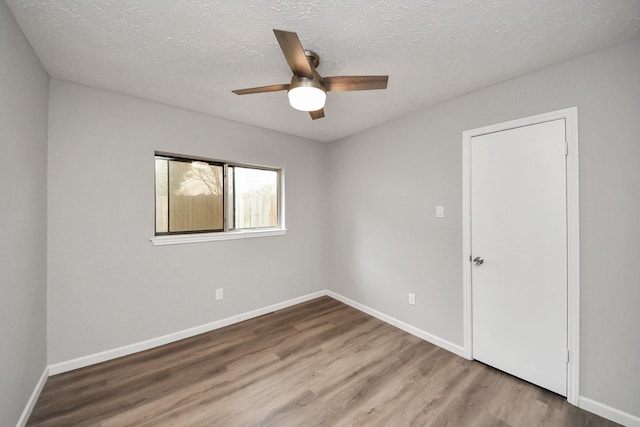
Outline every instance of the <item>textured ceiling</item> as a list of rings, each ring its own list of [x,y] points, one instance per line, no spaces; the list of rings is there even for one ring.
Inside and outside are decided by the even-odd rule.
[[[640,0],[476,0],[287,0],[267,1],[175,0],[6,0],[31,44],[52,77],[140,97],[320,141],[332,141],[430,105],[514,77],[640,36]],[[325,119],[312,121],[307,114],[290,108],[285,92],[240,96],[230,93],[233,89],[289,82],[291,74],[271,29],[275,28],[297,32],[304,47],[316,51],[322,59],[318,70],[322,75],[388,74],[390,78],[387,91],[328,93]]]

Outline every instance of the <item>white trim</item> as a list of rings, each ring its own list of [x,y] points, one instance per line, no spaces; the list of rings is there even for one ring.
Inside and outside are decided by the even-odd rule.
[[[24,427],[39,397],[48,377],[73,370],[156,347],[217,329],[317,298],[324,296],[328,296],[413,335],[460,356],[465,357],[467,349],[408,324],[348,298],[330,290],[322,290],[296,298],[210,323],[152,339],[60,363],[50,365],[45,368],[15,427]],[[580,396],[578,402],[578,407],[629,427],[640,427],[640,418],[590,399]]]
[[[470,190],[471,183],[470,158],[470,137],[465,132],[463,135],[463,152],[462,159],[463,163],[462,170],[463,174],[462,181],[463,193],[462,208],[463,264],[463,334],[464,356],[467,360],[472,360],[472,316],[471,293],[471,271],[470,267],[471,245],[471,213]]]
[[[49,365],[48,370],[50,375],[55,375],[143,351],[214,330],[266,314],[323,296],[329,296],[387,323],[453,353],[464,357],[464,351],[462,347],[399,320],[331,291],[323,290],[289,300],[213,322],[158,337],[74,359],[67,361]]]
[[[252,230],[249,229],[245,230],[224,232],[170,235],[157,236],[150,239],[154,246],[204,242],[226,240],[230,240],[250,238],[264,237],[284,235],[287,233],[287,229],[264,229]]]
[[[329,290],[323,290],[241,314],[217,321],[158,337],[132,344],[59,363],[48,365],[49,375],[55,375],[128,355],[208,332],[246,320],[323,296],[329,296],[348,305],[400,329],[451,352],[464,357],[464,349],[460,346],[415,327],[341,295]]]
[[[26,424],[35,406],[45,384],[50,372],[48,367],[45,367],[25,407],[15,427],[24,427]]]
[[[372,316],[382,321],[422,339],[460,356],[464,357],[464,349],[460,346],[443,339],[420,329],[380,312],[374,309],[359,303],[339,294],[329,290],[327,295],[356,309]]]
[[[578,114],[577,107],[563,110],[565,114],[565,128],[568,148],[567,159],[567,234],[568,312],[568,337],[568,347],[570,354],[570,360],[567,366],[567,402],[577,406],[579,402],[580,328],[580,240],[579,217],[579,161],[578,138]]]
[[[484,127],[463,132],[463,198],[462,202],[463,212],[463,329],[464,357],[472,360],[472,314],[470,257],[471,252],[470,171],[470,145],[471,137],[564,118],[568,146],[567,165],[567,237],[568,241],[567,254],[568,281],[567,334],[570,359],[567,368],[567,402],[578,406],[579,394],[580,328],[580,269],[579,234],[579,173],[577,107],[565,109]]]
[[[279,175],[280,179],[279,183],[280,195],[278,198],[279,225],[279,228],[283,230],[286,234],[286,220],[285,197],[286,193],[285,188],[285,170],[280,168],[280,173]]]
[[[202,325],[154,338],[147,340],[127,345],[117,348],[59,363],[50,365],[49,370],[50,375],[54,375],[121,357],[139,352],[211,331],[285,308],[326,295],[326,291],[323,290],[258,309]]]
[[[593,413],[628,427],[640,427],[640,417],[624,412],[591,399],[580,396],[579,399],[579,407],[585,410]]]

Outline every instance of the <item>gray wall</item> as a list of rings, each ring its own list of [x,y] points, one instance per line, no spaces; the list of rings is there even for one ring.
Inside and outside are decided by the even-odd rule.
[[[573,106],[578,106],[580,158],[581,281],[581,395],[640,417],[640,309],[640,285],[636,266],[640,245],[640,39],[631,42],[580,58],[455,99],[331,144],[329,152],[329,248],[329,289],[458,345],[462,346],[462,261],[461,201],[462,132],[469,129]],[[445,205],[446,219],[435,219],[435,205]],[[417,293],[417,304],[414,308],[406,303],[408,291]]]
[[[0,222],[0,318],[0,425],[12,425],[17,421],[46,366],[46,158],[48,88],[49,78],[15,21],[5,2],[0,1]]]
[[[327,145],[151,102],[60,81],[52,80],[50,94],[50,115],[48,187],[48,361],[53,364],[138,342],[207,323],[325,289],[326,169]],[[286,223],[289,233],[283,236],[154,247],[149,240],[154,235],[154,150],[284,168],[286,177]],[[225,300],[215,302],[215,290],[224,287]]]

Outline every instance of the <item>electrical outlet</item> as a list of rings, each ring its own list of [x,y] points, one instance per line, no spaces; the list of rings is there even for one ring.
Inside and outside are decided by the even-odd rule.
[[[409,293],[408,296],[408,303],[411,305],[415,305],[416,303],[415,298],[415,294],[413,293]]]
[[[218,300],[222,300],[224,298],[223,293],[223,288],[218,288],[217,290],[216,288],[215,299]]]

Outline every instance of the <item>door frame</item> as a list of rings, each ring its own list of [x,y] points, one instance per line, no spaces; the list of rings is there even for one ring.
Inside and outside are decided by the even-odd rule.
[[[471,258],[471,139],[476,136],[517,128],[560,119],[565,119],[565,134],[567,146],[566,167],[567,207],[567,318],[568,361],[567,370],[567,401],[577,407],[579,396],[580,303],[580,257],[579,234],[579,181],[577,106],[547,113],[464,131],[462,145],[463,163],[462,167],[463,193],[462,208],[463,230],[463,325],[464,357],[473,360],[472,323]]]

